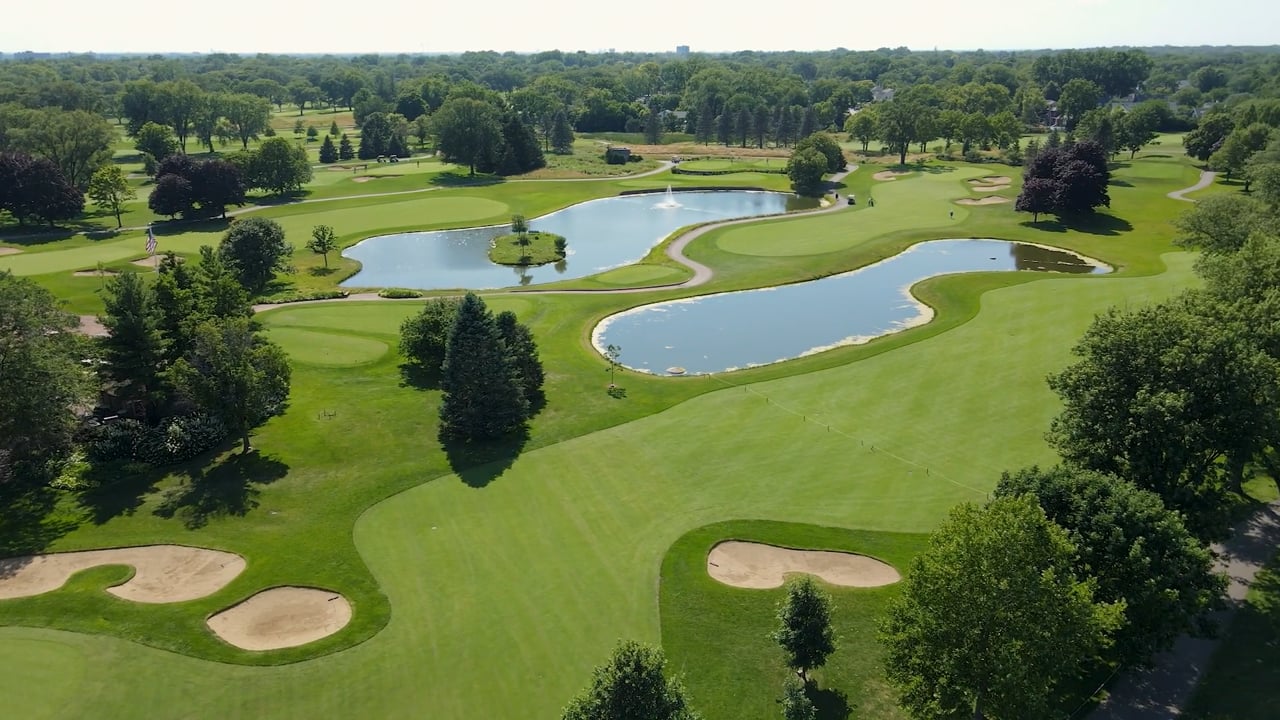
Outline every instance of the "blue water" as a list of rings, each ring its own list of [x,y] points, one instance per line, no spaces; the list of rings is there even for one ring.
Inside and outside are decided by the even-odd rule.
[[[665,374],[669,368],[681,368],[691,374],[719,372],[782,361],[838,346],[863,342],[929,320],[932,312],[909,295],[909,288],[920,281],[938,275],[967,272],[1024,270],[1075,273],[1103,273],[1111,271],[1072,253],[1021,243],[993,240],[940,240],[920,243],[884,261],[851,272],[802,283],[748,291],[733,292],[643,306],[607,318],[594,330],[593,341],[598,350],[612,344],[622,348],[621,363],[636,370]]]
[[[682,226],[713,220],[784,213],[795,197],[779,193],[750,191],[674,192],[679,208],[657,208],[666,199],[663,193],[612,197],[579,204],[530,221],[530,228],[566,237],[569,256],[560,263],[518,269],[494,264],[487,258],[489,243],[494,237],[511,232],[508,225],[438,231],[403,233],[369,238],[347,249],[342,255],[362,262],[362,270],[341,284],[348,287],[398,287],[420,289],[489,289],[548,282],[583,277],[640,260],[656,244]]]

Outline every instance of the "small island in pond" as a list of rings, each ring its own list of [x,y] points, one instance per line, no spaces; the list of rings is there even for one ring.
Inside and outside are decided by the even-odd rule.
[[[491,261],[498,264],[513,266],[535,266],[557,262],[564,259],[567,251],[565,239],[560,235],[538,231],[529,231],[522,233],[512,233],[499,236],[493,239],[488,254]]]

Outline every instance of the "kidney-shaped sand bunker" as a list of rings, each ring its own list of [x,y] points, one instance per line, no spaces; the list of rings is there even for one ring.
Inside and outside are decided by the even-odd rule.
[[[187,601],[207,596],[221,589],[245,569],[245,560],[236,554],[202,548],[173,545],[152,545],[16,557],[0,560],[0,599],[27,597],[57,590],[75,573],[94,567],[106,565],[129,565],[135,568],[135,575],[123,584],[106,589],[109,593],[126,600],[145,603],[167,603]]]
[[[897,570],[888,564],[867,556],[851,553],[827,551],[795,550],[760,543],[737,541],[724,541],[712,548],[707,559],[707,569],[710,576],[723,583],[741,588],[764,589],[780,587],[787,573],[804,573],[816,576],[833,585],[856,587],[876,587],[896,583],[902,578]]]
[[[333,591],[304,587],[284,586],[265,590],[208,618],[207,625],[221,639],[244,650],[261,651],[293,647],[309,643],[331,635],[345,627],[352,617],[352,608],[345,597]]]

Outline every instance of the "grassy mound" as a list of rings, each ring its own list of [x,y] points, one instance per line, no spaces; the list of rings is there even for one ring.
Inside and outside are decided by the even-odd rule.
[[[499,236],[493,240],[488,253],[490,260],[498,264],[516,266],[534,266],[557,262],[564,259],[563,237],[555,234],[538,231],[531,231],[525,234],[526,244],[521,244],[519,235],[513,233]]]

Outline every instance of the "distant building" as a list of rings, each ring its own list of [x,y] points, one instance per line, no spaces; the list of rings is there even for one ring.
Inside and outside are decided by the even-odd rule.
[[[690,47],[687,45],[678,45],[675,50],[676,54],[681,57],[686,56],[690,53]]]
[[[872,102],[884,102],[893,100],[896,91],[892,88],[884,88],[877,85],[872,88]]]
[[[630,159],[630,147],[611,146],[606,148],[605,158],[607,164],[626,164]]]

